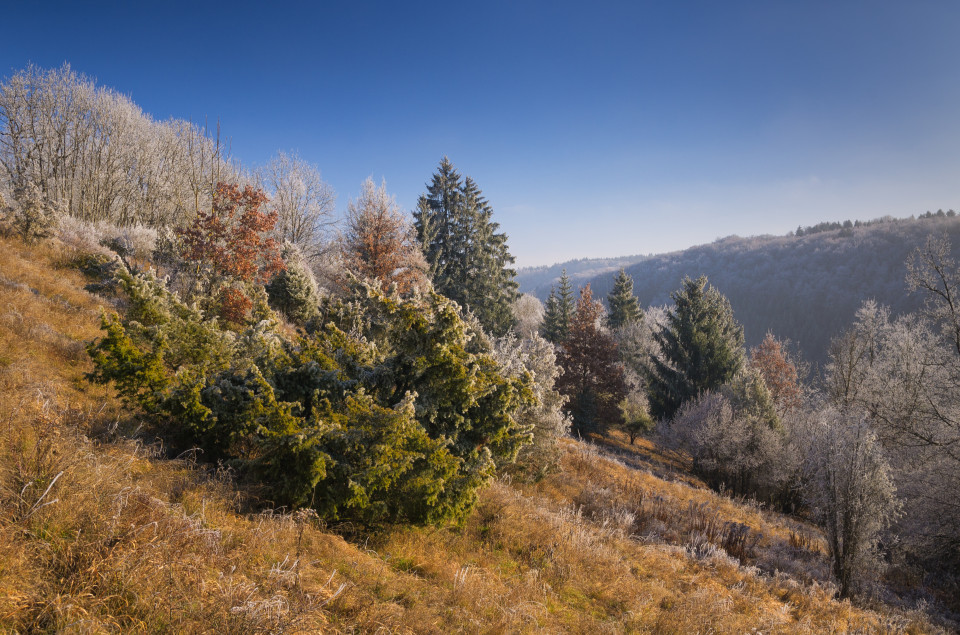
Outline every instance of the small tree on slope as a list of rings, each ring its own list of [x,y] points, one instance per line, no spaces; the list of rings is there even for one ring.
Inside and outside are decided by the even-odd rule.
[[[558,390],[569,398],[565,410],[572,415],[574,428],[580,432],[605,430],[609,426],[621,425],[622,415],[619,405],[627,395],[628,389],[619,360],[616,344],[612,337],[600,328],[600,321],[605,313],[602,303],[593,300],[591,288],[588,284],[581,292],[571,323],[569,336],[562,345],[559,362],[564,371],[556,383]]]
[[[633,279],[626,273],[625,269],[621,267],[614,281],[614,286],[611,292],[607,297],[609,312],[607,319],[608,324],[611,329],[616,329],[640,321],[643,317],[637,297],[633,294]]]
[[[648,373],[651,413],[655,418],[671,419],[683,403],[711,389],[717,388],[732,379],[744,364],[744,339],[742,327],[735,321],[729,301],[718,291],[708,284],[707,278],[702,276],[695,280],[685,278],[681,289],[671,295],[676,306],[668,312],[667,323],[654,335],[661,349],[661,356],[653,358],[651,368]]]

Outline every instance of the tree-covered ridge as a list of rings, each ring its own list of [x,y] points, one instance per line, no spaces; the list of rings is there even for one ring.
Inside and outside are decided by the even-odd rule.
[[[758,346],[768,331],[799,346],[808,361],[824,363],[830,340],[849,324],[860,305],[869,298],[888,306],[896,315],[918,310],[923,300],[916,294],[905,293],[903,262],[931,234],[946,233],[954,246],[960,244],[960,218],[933,214],[930,218],[888,220],[800,236],[731,237],[678,252],[649,257],[625,268],[634,281],[634,291],[642,306],[669,305],[671,293],[685,276],[694,278],[704,274],[731,302],[737,319],[743,326],[747,346]],[[571,274],[575,287],[590,283],[596,294],[605,296],[612,290],[614,271],[583,279]],[[544,300],[550,291],[550,281],[534,291]],[[531,291],[522,272],[518,277],[524,291]]]

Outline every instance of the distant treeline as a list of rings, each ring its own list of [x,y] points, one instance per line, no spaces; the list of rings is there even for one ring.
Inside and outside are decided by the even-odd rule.
[[[856,220],[852,221],[848,219],[842,222],[822,222],[815,225],[806,227],[798,226],[797,230],[788,234],[800,237],[828,231],[843,230],[850,230],[860,227],[865,227],[883,223],[887,223],[896,221],[895,217],[885,216],[877,219],[865,221]],[[934,218],[943,218],[947,217],[952,218],[956,216],[956,212],[951,209],[945,212],[940,208],[936,213],[929,211],[919,215],[917,218],[925,219]]]
[[[793,340],[810,362],[825,362],[829,341],[849,325],[864,300],[872,299],[891,308],[895,315],[918,310],[923,298],[908,294],[905,282],[905,258],[931,234],[947,234],[954,245],[960,244],[960,221],[952,211],[921,214],[920,218],[896,219],[888,217],[866,222],[822,223],[785,236],[732,237],[677,252],[645,258],[625,267],[635,282],[634,291],[643,305],[669,305],[671,293],[685,276],[707,275],[711,283],[729,298],[737,318],[744,326],[747,346],[757,346],[768,330],[779,337]],[[614,271],[588,276],[570,274],[575,287],[589,283],[600,298],[612,290]],[[545,299],[552,283],[551,279],[531,288],[526,272],[520,272],[521,289]]]

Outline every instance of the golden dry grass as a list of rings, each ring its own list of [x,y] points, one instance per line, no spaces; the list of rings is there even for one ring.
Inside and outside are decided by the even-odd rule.
[[[110,432],[118,421],[121,429],[136,429],[136,419],[107,392],[82,380],[89,366],[82,344],[98,335],[98,306],[105,301],[82,290],[84,278],[62,265],[72,254],[52,244],[28,247],[14,240],[0,240],[0,632],[136,633],[365,632],[375,633],[522,632],[784,633],[929,632],[934,630],[921,616],[866,610],[833,599],[817,532],[801,523],[709,492],[682,476],[682,466],[647,444],[631,459],[654,470],[636,470],[581,442],[564,443],[562,471],[534,484],[514,484],[504,477],[485,490],[476,510],[460,528],[387,528],[371,534],[341,526],[336,533],[308,514],[250,513],[227,473],[197,467],[188,458],[162,459],[154,448]],[[733,526],[748,534],[745,545],[730,539]]]

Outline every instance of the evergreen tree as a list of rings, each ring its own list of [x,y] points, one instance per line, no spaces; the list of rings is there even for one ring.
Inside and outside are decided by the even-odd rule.
[[[626,273],[625,269],[621,268],[614,281],[613,289],[607,298],[609,308],[608,323],[611,329],[616,329],[622,326],[640,321],[643,316],[637,297],[633,294],[633,279]]]
[[[320,297],[317,283],[298,248],[292,244],[287,244],[284,250],[283,257],[285,268],[280,271],[266,287],[271,306],[285,315],[290,321],[302,326],[319,315],[319,308]]]
[[[451,279],[455,277],[458,267],[459,245],[454,244],[454,240],[458,233],[456,226],[462,213],[461,176],[445,156],[427,188],[427,194],[419,197],[417,209],[414,213],[414,225],[419,243],[429,266],[429,273],[434,282],[436,289],[446,294],[446,288]]]
[[[570,399],[564,409],[572,416],[574,427],[580,432],[605,430],[608,426],[621,424],[623,419],[620,404],[627,395],[628,389],[614,339],[600,327],[600,321],[605,311],[601,302],[593,300],[591,288],[588,284],[581,292],[570,327],[569,335],[562,345],[558,362],[565,372],[557,379],[556,388]]]
[[[507,235],[499,231],[499,224],[492,221],[493,210],[474,181],[470,177],[463,178],[445,156],[427,189],[427,193],[419,198],[414,227],[436,289],[473,313],[488,332],[497,335],[504,335],[513,324],[512,303],[518,296],[515,271],[509,267],[514,261],[507,248]]]
[[[545,305],[544,317],[540,331],[542,337],[546,340],[554,344],[559,344],[563,339],[558,326],[559,310],[559,301],[555,287],[552,286]]]
[[[551,287],[551,292],[546,304],[542,332],[543,338],[557,345],[564,343],[569,334],[571,321],[574,313],[574,307],[572,285],[564,268],[560,279],[559,294],[555,288]]]
[[[512,305],[519,296],[515,270],[510,267],[515,260],[508,250],[506,234],[499,231],[500,225],[492,220],[493,210],[474,181],[468,175],[464,180],[462,191],[467,223],[463,226],[467,244],[463,250],[467,287],[470,291],[465,302],[488,331],[501,336],[515,324]]]
[[[653,358],[648,378],[651,415],[657,418],[671,418],[684,402],[731,380],[744,365],[744,339],[742,326],[735,321],[729,301],[707,281],[704,275],[695,280],[684,278],[681,290],[671,294],[676,306],[667,313],[667,322],[654,336],[662,352]]]

